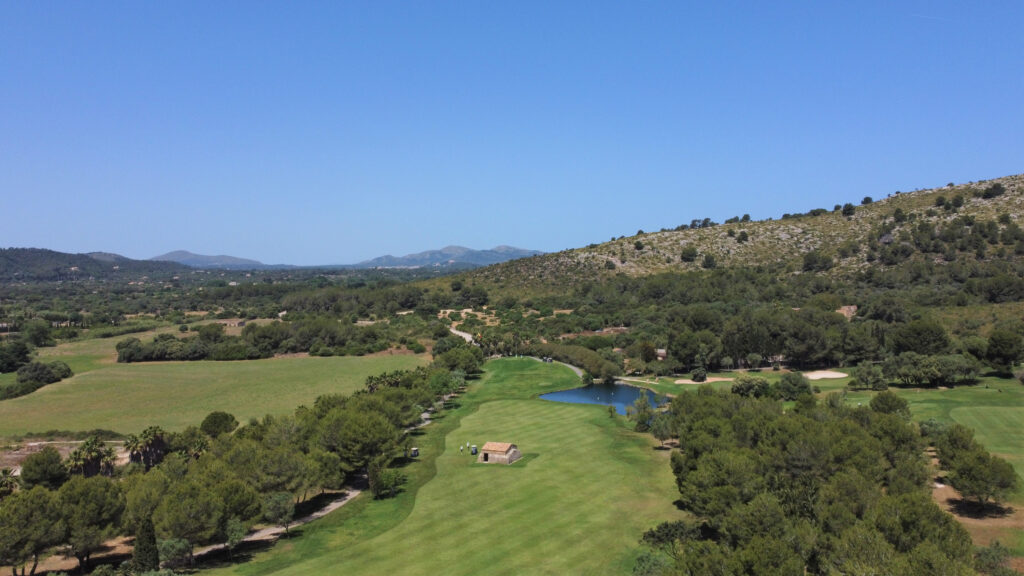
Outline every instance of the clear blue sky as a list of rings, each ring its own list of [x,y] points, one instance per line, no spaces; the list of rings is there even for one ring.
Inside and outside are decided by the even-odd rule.
[[[1024,2],[520,2],[45,2],[0,0],[0,246],[32,246],[74,252],[103,250],[143,259],[178,248],[295,264],[342,263],[457,244],[480,248],[503,244],[552,251],[710,217],[718,221],[746,212],[758,219],[908,190],[1024,172]]]

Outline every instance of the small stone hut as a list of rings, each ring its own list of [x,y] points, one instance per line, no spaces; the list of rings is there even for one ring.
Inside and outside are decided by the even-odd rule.
[[[498,442],[486,442],[480,451],[477,461],[481,463],[499,463],[510,464],[522,457],[522,455],[515,444]]]

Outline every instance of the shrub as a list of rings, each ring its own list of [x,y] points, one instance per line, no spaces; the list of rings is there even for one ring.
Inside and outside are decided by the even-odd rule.
[[[996,183],[989,186],[983,191],[982,196],[983,199],[989,199],[997,197],[1003,195],[1005,192],[1005,187],[1000,183]]]
[[[18,369],[17,374],[17,382],[24,383],[32,382],[42,384],[47,384],[56,382],[73,374],[66,363],[60,361],[56,361],[51,363],[32,362]]]
[[[702,366],[698,366],[693,369],[692,375],[692,380],[695,382],[705,382],[707,379],[707,374],[706,369]]]
[[[231,414],[221,411],[214,411],[207,415],[201,424],[200,429],[206,434],[214,438],[224,434],[229,433],[235,430],[239,424],[236,418]]]
[[[782,376],[777,385],[778,395],[781,399],[789,401],[795,400],[801,396],[811,394],[812,390],[809,380],[800,373],[796,372],[789,372]]]

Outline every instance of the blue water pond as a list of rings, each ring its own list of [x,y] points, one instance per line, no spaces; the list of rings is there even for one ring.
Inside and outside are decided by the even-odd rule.
[[[655,394],[649,390],[621,384],[596,384],[588,386],[540,395],[542,399],[560,402],[583,404],[592,404],[614,406],[616,411],[622,415],[626,415],[626,407],[632,405],[642,394],[646,394],[652,406],[658,405]]]

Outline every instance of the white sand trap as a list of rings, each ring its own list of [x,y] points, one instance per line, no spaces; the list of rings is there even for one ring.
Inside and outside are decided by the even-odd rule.
[[[835,371],[814,371],[803,374],[805,377],[810,380],[833,379],[844,378],[848,376],[847,374]]]
[[[699,384],[719,382],[726,382],[733,381],[735,378],[715,377],[708,377],[705,382],[696,382],[691,379],[681,379],[675,380],[675,384]]]

